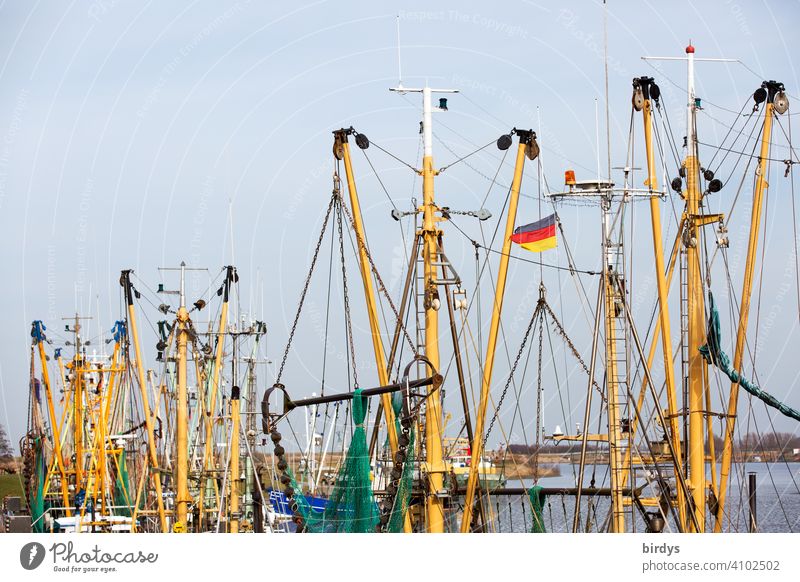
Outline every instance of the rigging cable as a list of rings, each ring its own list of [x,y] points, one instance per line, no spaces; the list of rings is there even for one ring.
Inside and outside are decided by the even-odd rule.
[[[401,159],[372,140],[370,140],[369,144],[373,145],[383,152],[410,169],[416,174],[419,174],[419,170],[410,164]]]
[[[450,222],[454,225],[457,230],[470,242],[477,248],[482,248],[489,252],[495,253],[500,255],[504,255],[516,260],[558,270],[568,271],[573,272],[596,276],[601,274],[592,270],[580,269],[573,267],[564,267],[530,259],[526,259],[509,253],[507,254],[477,242],[473,239],[451,219]]]

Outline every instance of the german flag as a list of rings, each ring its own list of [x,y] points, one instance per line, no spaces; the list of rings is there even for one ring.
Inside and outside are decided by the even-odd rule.
[[[532,252],[540,252],[557,247],[555,213],[551,215],[529,224],[521,226],[515,229],[511,239],[511,241]]]

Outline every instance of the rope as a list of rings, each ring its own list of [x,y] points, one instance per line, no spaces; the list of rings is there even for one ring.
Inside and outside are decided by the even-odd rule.
[[[373,145],[383,152],[385,153],[397,161],[411,169],[414,173],[419,173],[419,170],[382,147],[378,144],[373,141],[370,141],[370,144]]]

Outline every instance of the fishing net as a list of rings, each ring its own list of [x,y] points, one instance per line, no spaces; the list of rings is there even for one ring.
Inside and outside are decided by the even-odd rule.
[[[130,508],[133,501],[130,496],[129,475],[127,469],[125,450],[120,455],[118,463],[118,471],[114,486],[114,505],[117,507],[115,513],[126,516],[131,516]]]
[[[364,424],[367,399],[361,394],[361,390],[357,388],[354,392],[352,403],[352,416],[355,427],[350,445],[343,464],[338,472],[335,484],[323,512],[314,509],[306,498],[297,492],[301,491],[293,479],[292,487],[295,491],[294,499],[298,507],[298,511],[304,519],[306,531],[314,533],[361,533],[374,532],[378,521],[378,510],[373,496],[370,472],[369,454]]]
[[[758,386],[741,376],[740,372],[732,368],[730,358],[721,348],[721,331],[719,314],[714,301],[713,294],[709,291],[709,300],[710,310],[707,333],[707,343],[698,349],[708,363],[716,365],[731,381],[740,385],[749,393],[776,409],[786,416],[800,421],[800,412],[781,402],[773,396],[762,390]]]
[[[410,433],[408,449],[408,454],[404,465],[402,475],[398,485],[396,496],[390,517],[386,529],[388,533],[400,533],[404,531],[404,523],[412,495],[414,472],[415,432],[412,428]]]
[[[528,490],[528,494],[530,501],[533,518],[533,523],[531,533],[546,533],[543,516],[543,508],[546,497],[541,486],[535,485]]]
[[[44,521],[42,518],[45,510],[44,495],[44,487],[46,479],[47,471],[41,437],[37,437],[34,446],[35,454],[33,494],[30,503],[31,517],[34,533],[40,533],[44,532]]]

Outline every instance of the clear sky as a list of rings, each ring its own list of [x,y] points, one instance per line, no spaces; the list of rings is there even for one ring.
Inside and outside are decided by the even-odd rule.
[[[105,334],[120,316],[119,270],[130,267],[153,287],[162,280],[156,268],[186,262],[216,272],[233,261],[241,276],[241,307],[269,324],[268,356],[279,359],[331,189],[331,130],[352,125],[412,165],[419,163],[419,99],[387,92],[398,80],[396,16],[400,17],[403,82],[408,86],[425,84],[461,89],[449,99],[450,111],[435,116],[435,160],[441,166],[493,140],[514,126],[539,130],[545,177],[555,189],[568,167],[584,178],[597,174],[596,99],[599,110],[602,167],[606,165],[602,6],[597,2],[291,2],[145,2],[98,0],[91,2],[0,2],[0,239],[4,283],[0,287],[0,416],[15,441],[25,430],[31,320],[42,319],[54,331],[64,329],[60,318],[79,311],[96,317],[88,326]],[[787,1],[656,2],[612,0],[608,6],[611,165],[624,166],[629,131],[631,78],[646,74],[658,78],[677,141],[684,135],[685,66],[666,62],[659,72],[639,58],[643,55],[681,55],[690,38],[699,56],[739,58],[744,64],[698,64],[698,93],[705,105],[698,122],[702,142],[719,144],[738,111],[764,78],[783,80],[790,95],[800,95],[796,63],[800,3]],[[766,213],[766,258],[760,297],[756,362],[761,384],[777,396],[799,407],[797,355],[800,351],[790,181],[775,163]],[[394,294],[400,287],[405,253],[398,224],[389,216],[391,204],[360,151],[355,162],[371,249]],[[484,205],[495,215],[483,228],[490,236],[506,190],[488,187],[502,157],[493,146],[444,173],[437,182],[437,201],[455,209],[474,210]],[[567,239],[544,259],[565,266],[565,242],[580,267],[598,267],[597,208],[561,208]],[[510,277],[506,331],[512,359],[535,301],[540,271],[531,264],[515,264]],[[589,327],[568,274],[545,270],[550,299],[582,353],[588,354]],[[651,245],[645,206],[635,213],[633,293],[643,295],[636,307],[646,326],[653,299]],[[300,328],[297,351],[287,366],[287,384],[298,396],[310,393],[319,374],[319,337],[311,330]],[[372,147],[368,153],[396,205],[406,210],[421,188],[409,169]],[[730,232],[734,288],[739,292],[751,192],[747,178]],[[471,290],[476,276],[471,244],[456,229],[445,226],[449,254]],[[564,423],[561,407],[577,410],[586,386],[576,375],[565,404],[553,391],[544,416],[547,426]],[[540,217],[535,165],[528,166],[519,223]],[[360,357],[371,360],[359,285],[352,285]],[[730,209],[742,167],[711,205],[713,211]],[[728,314],[727,283],[717,261],[712,284]],[[455,222],[471,237],[481,238],[476,220],[460,216]],[[310,297],[319,310],[325,305],[324,275]],[[786,137],[777,135],[774,158],[787,158]],[[644,166],[640,126],[636,125],[636,165]],[[497,179],[508,185],[512,169],[507,159]],[[534,412],[528,396],[521,412],[530,420]],[[778,429],[797,431],[794,425],[776,417]],[[723,333],[731,337],[730,319],[724,316]],[[592,290],[596,281],[588,276],[582,283]],[[190,295],[206,285],[196,280]]]

